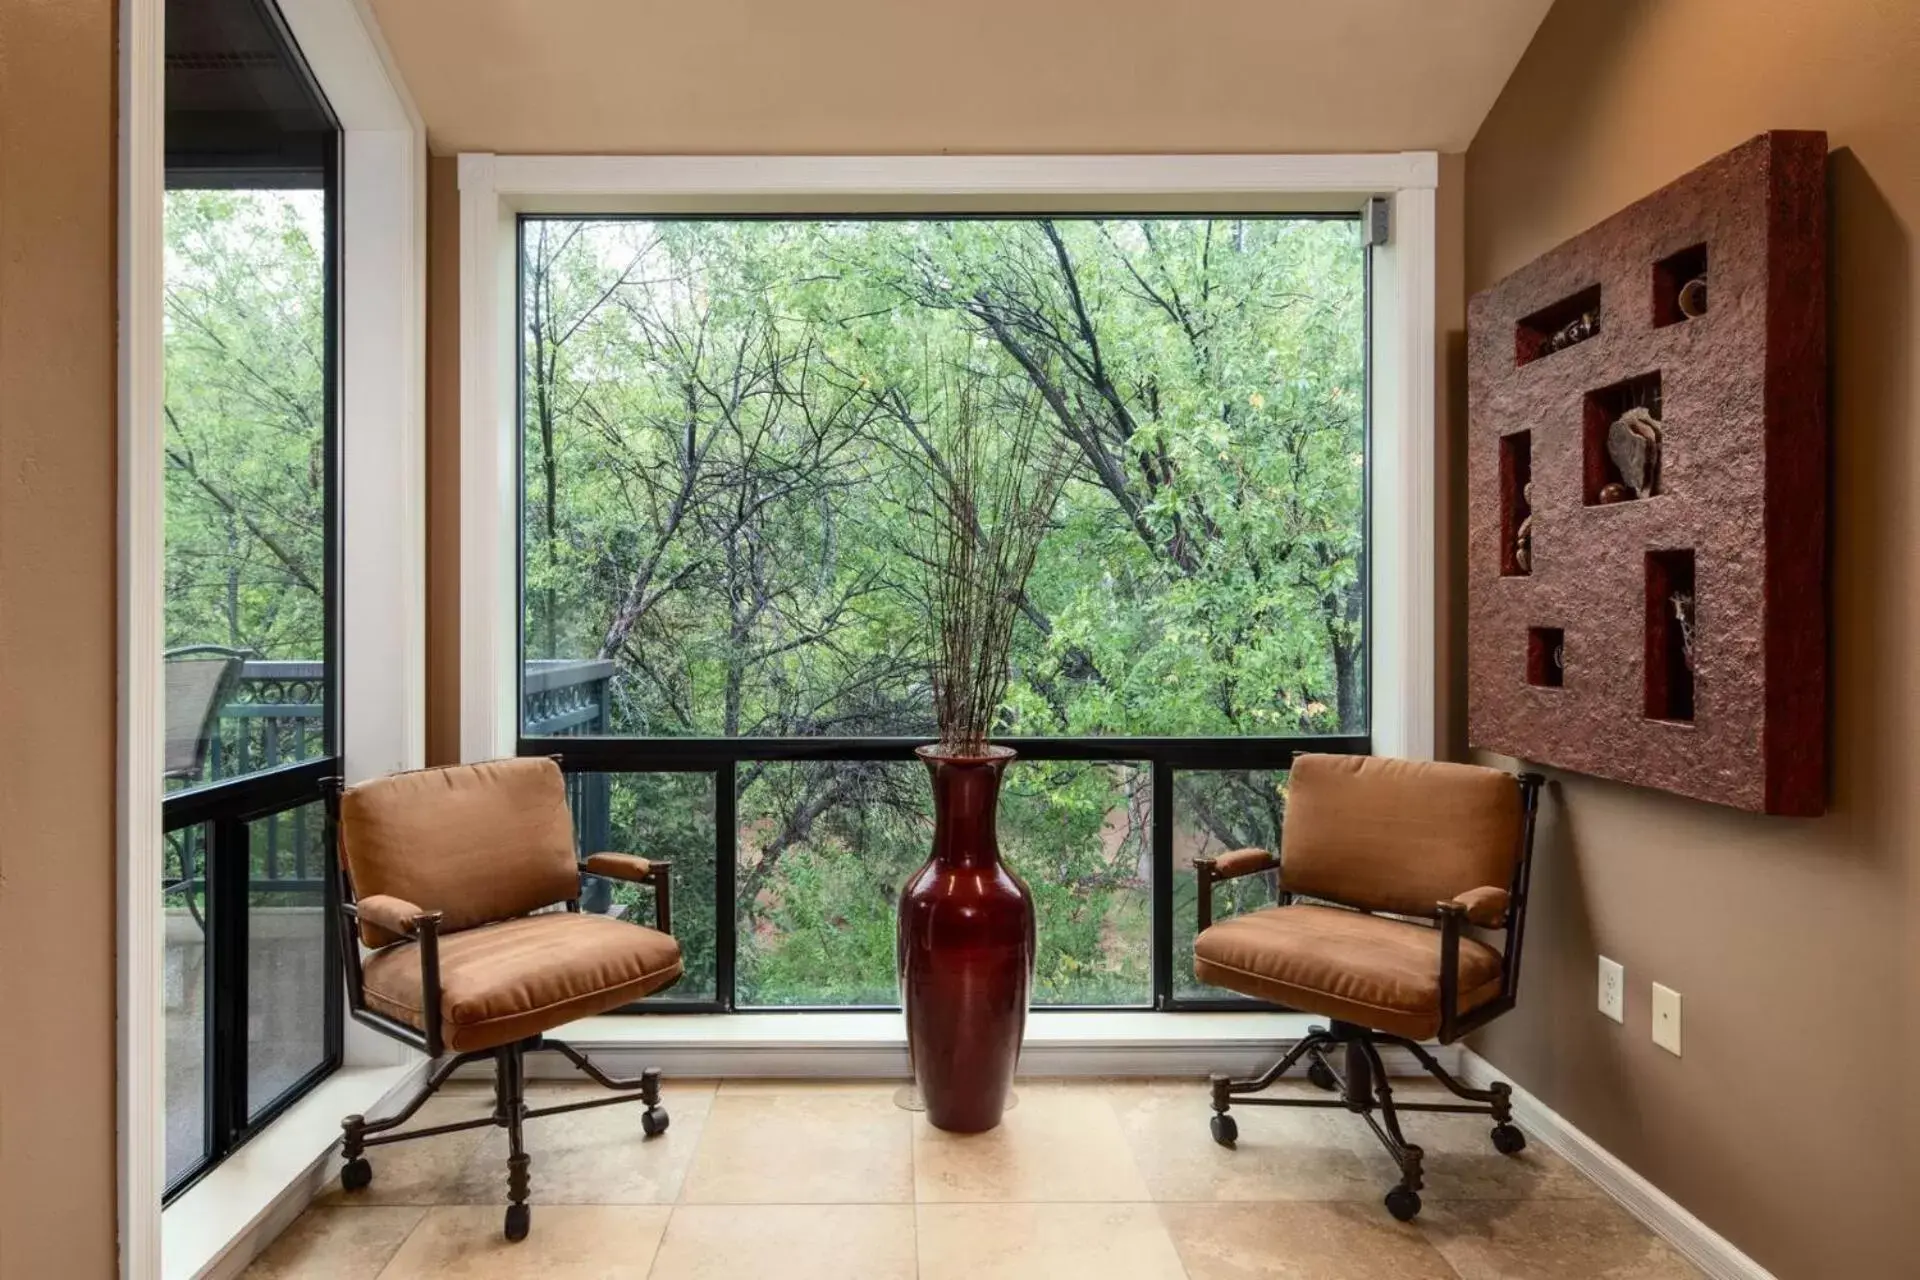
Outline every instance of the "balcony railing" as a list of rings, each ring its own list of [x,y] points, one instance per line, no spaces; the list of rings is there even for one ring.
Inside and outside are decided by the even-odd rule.
[[[603,735],[609,727],[609,683],[617,668],[615,662],[603,660],[527,660],[522,680],[522,730],[526,735],[584,737]],[[582,855],[609,850],[611,778],[604,773],[567,773],[566,779],[577,844]],[[585,910],[605,913],[611,904],[611,886],[605,881],[592,877],[584,889],[582,905]]]
[[[325,664],[312,660],[254,660],[244,662],[231,699],[221,707],[200,776],[174,784],[179,787],[204,785],[316,757],[325,751]],[[611,661],[530,661],[525,677],[524,718],[528,733],[563,736],[593,736],[607,731],[608,684],[617,667]],[[321,887],[320,815],[303,806],[267,823],[253,850],[252,887],[257,891],[309,892]],[[610,824],[609,781],[604,775],[569,774],[568,787],[579,846],[583,853],[606,849]],[[205,871],[200,827],[185,827],[169,835],[169,890],[191,895],[200,892]]]

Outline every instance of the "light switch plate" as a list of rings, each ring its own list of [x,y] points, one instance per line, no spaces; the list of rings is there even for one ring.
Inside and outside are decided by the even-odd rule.
[[[1600,1012],[1618,1023],[1624,1023],[1624,969],[1621,964],[1602,955],[1598,959],[1598,1007]]]
[[[1651,1032],[1654,1043],[1677,1056],[1681,1056],[1681,1022],[1682,1000],[1681,994],[1656,982],[1652,984],[1651,1019]]]

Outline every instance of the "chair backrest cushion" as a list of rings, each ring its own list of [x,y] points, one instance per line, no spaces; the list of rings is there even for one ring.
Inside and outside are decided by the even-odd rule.
[[[1304,755],[1295,758],[1290,772],[1282,838],[1281,881],[1286,891],[1377,911],[1432,918],[1436,903],[1480,886],[1508,887],[1521,843],[1521,794],[1512,774],[1471,765],[1359,756]]]
[[[550,758],[521,758],[395,774],[348,788],[341,797],[339,835],[341,852],[355,896],[392,895],[425,910],[442,912],[441,933],[450,933],[527,913],[578,896],[580,882],[563,774]],[[397,940],[385,930],[362,923],[362,939],[371,947]]]

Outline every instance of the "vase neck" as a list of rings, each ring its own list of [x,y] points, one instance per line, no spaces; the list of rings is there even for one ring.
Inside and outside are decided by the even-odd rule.
[[[928,758],[934,796],[935,824],[933,846],[933,859],[953,867],[992,866],[999,862],[996,829],[997,802],[1004,760],[969,760],[961,762]]]

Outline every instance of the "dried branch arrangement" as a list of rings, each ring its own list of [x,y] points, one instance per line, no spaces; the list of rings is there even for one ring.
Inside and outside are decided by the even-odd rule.
[[[958,754],[983,754],[1009,684],[1011,639],[1025,589],[1069,468],[1065,447],[1044,422],[1044,406],[1033,395],[989,403],[978,380],[960,378],[947,387],[939,466],[930,475],[937,499],[928,557],[931,672],[941,750]]]

